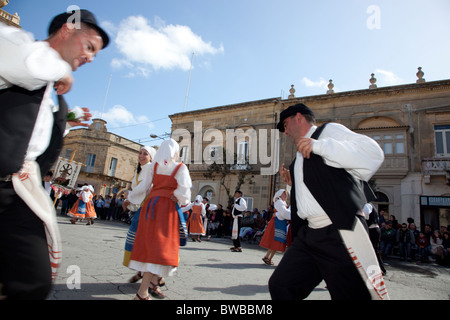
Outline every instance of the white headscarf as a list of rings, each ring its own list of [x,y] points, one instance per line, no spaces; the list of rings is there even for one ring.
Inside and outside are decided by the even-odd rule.
[[[200,204],[203,200],[202,196],[198,195],[195,197],[195,202],[198,204]]]
[[[153,147],[147,146],[143,146],[141,149],[141,150],[144,149],[148,152],[151,158],[151,160],[152,162],[154,158],[157,151]]]
[[[280,189],[274,196],[273,200],[274,204],[278,199],[280,199],[282,194],[287,190],[284,189]]]
[[[161,144],[157,152],[156,153],[153,161],[158,163],[158,165],[163,166],[167,166],[170,162],[174,161],[179,152],[179,147],[178,143],[174,140],[172,139],[168,139],[170,140],[164,140]]]

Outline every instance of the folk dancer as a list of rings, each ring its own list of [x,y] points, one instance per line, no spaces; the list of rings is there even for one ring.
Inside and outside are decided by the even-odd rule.
[[[138,156],[138,165],[131,184],[131,190],[124,192],[124,197],[125,199],[122,204],[123,211],[128,211],[131,218],[131,223],[126,238],[124,252],[123,265],[128,267],[129,262],[134,242],[136,232],[139,220],[139,216],[142,204],[151,189],[151,184],[147,178],[149,175],[150,165],[157,151],[153,147],[145,146],[140,149]],[[142,279],[142,272],[138,272],[129,280],[132,284]]]
[[[275,194],[273,199],[274,203],[275,212],[268,224],[265,230],[259,245],[268,250],[263,260],[265,264],[270,265],[274,264],[272,260],[276,252],[285,252],[291,236],[289,231],[291,230],[287,222],[291,219],[291,213],[290,209],[287,205],[286,201],[288,193],[285,189],[281,189]]]
[[[246,209],[247,211],[247,204],[244,198],[242,198],[242,191],[236,189],[235,194],[235,200],[232,206],[232,215],[233,219],[232,232],[233,247],[229,248],[233,252],[242,252],[239,235],[240,234],[240,230],[242,226],[243,214]]]
[[[78,10],[57,15],[51,22],[49,28],[49,37],[43,41],[35,41],[32,35],[20,29],[0,23],[0,105],[3,113],[0,119],[0,139],[2,143],[2,151],[0,155],[0,273],[1,295],[13,299],[44,299],[49,292],[58,267],[61,261],[61,250],[55,210],[51,201],[42,186],[41,176],[49,170],[57,158],[62,147],[63,136],[66,130],[66,124],[88,126],[84,121],[90,120],[91,115],[86,107],[80,118],[80,122],[67,121],[67,105],[61,95],[69,91],[73,81],[72,72],[85,63],[90,62],[99,51],[108,45],[109,39],[106,33],[99,27],[93,14],[85,10]],[[53,89],[55,89],[59,102],[58,107],[52,100]]]
[[[192,183],[188,169],[183,163],[177,162],[179,155],[179,145],[174,139],[163,141],[155,156],[154,160],[151,164],[149,178],[153,185],[149,195],[143,203],[141,211],[137,230],[129,264],[130,268],[144,273],[142,282],[134,300],[150,300],[148,290],[151,286],[154,290],[158,290],[158,282],[161,277],[172,276],[178,267],[179,261],[179,250],[181,239],[180,225],[184,225],[183,233],[186,231],[184,218],[179,206],[188,204],[190,200]]]
[[[88,222],[87,225],[93,224],[94,219],[97,218],[93,202],[94,194],[94,189],[92,185],[83,186],[78,194],[78,199],[67,215],[73,218],[69,221],[74,225],[78,219],[87,219]]]
[[[203,221],[206,215],[206,207],[203,201],[203,196],[197,195],[194,202],[192,202],[186,206],[182,208],[182,212],[187,212],[185,211],[193,210],[189,217],[188,224],[188,230],[191,235],[194,242],[196,241],[201,242],[200,237],[205,235],[205,231]]]
[[[150,165],[157,151],[152,147],[148,146],[144,146],[140,150],[138,157],[138,165],[131,184],[131,190],[124,192],[125,199],[122,204],[124,211],[129,210],[131,217],[131,224],[126,237],[125,249],[123,265],[128,267],[131,253],[138,224],[141,206],[151,189],[151,182],[148,178],[150,174]],[[139,274],[132,278],[129,282],[135,282],[142,278]]]
[[[281,166],[280,175],[288,185],[292,185],[291,194],[291,210],[292,244],[285,253],[269,281],[269,288],[272,299],[305,299],[321,281],[325,280],[332,299],[389,299],[388,295],[377,259],[369,238],[366,223],[361,210],[367,201],[361,187],[361,181],[368,181],[381,165],[384,159],[383,151],[375,141],[364,135],[355,133],[340,124],[330,123],[316,128],[314,114],[311,109],[300,103],[283,110],[277,128],[290,138],[297,148],[296,157],[288,170]]]

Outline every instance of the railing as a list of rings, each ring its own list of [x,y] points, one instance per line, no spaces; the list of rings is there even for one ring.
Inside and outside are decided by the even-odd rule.
[[[0,17],[6,20],[10,21],[15,24],[18,25],[20,24],[20,20],[19,16],[15,15],[13,15],[1,9],[0,10]]]
[[[422,160],[422,170],[424,175],[446,175],[449,170],[450,172],[450,158],[428,158],[430,159],[426,159]]]

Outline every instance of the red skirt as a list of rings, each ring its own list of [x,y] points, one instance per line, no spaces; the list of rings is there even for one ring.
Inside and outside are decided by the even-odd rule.
[[[159,198],[155,197],[147,199],[144,203],[141,209],[138,226],[132,251],[130,260],[134,260],[139,262],[155,264],[167,266],[178,266],[179,260],[179,248],[180,244],[179,223],[179,218],[175,203],[169,198],[160,196]]]
[[[197,214],[192,213],[188,224],[189,233],[193,235],[205,235],[205,230],[203,226],[202,217],[201,219],[201,214],[197,213]]]
[[[286,248],[286,244],[285,244],[274,239],[275,235],[275,216],[274,214],[272,218],[269,222],[265,230],[262,238],[259,245],[264,248],[277,251],[280,252],[285,252]],[[289,239],[290,235],[288,232],[288,237]]]

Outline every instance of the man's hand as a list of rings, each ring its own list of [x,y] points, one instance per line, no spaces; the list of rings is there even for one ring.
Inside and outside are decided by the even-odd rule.
[[[56,94],[58,95],[62,95],[70,91],[72,85],[74,80],[71,74],[69,73],[61,79],[54,84],[54,89],[56,90]]]
[[[69,125],[72,127],[78,126],[89,127],[89,125],[88,123],[84,123],[81,121],[88,121],[92,118],[92,114],[90,112],[89,108],[81,108],[83,111],[83,116],[79,118],[78,117],[78,121],[68,121]]]
[[[280,176],[283,182],[290,186],[292,186],[291,175],[290,176],[290,171],[284,167],[284,164],[282,164],[280,168]]]
[[[309,138],[300,138],[298,142],[297,143],[297,148],[298,152],[302,153],[303,157],[307,159],[309,159],[309,158],[312,151],[313,142],[316,140]]]

